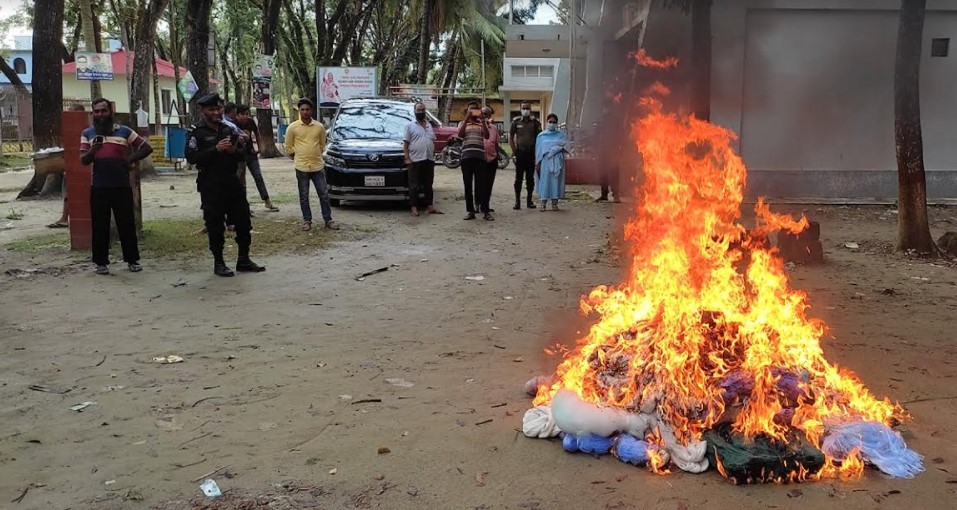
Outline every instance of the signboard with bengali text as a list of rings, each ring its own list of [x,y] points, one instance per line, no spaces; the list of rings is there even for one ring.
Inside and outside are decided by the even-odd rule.
[[[338,106],[344,100],[360,97],[376,97],[378,92],[377,67],[318,67],[317,72],[317,90],[319,106],[333,108]]]

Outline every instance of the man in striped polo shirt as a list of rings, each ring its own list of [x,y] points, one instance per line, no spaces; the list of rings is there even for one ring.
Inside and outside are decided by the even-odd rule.
[[[129,176],[132,164],[152,154],[152,147],[130,127],[114,124],[111,102],[99,97],[92,101],[93,125],[82,132],[80,144],[81,162],[84,166],[92,164],[92,180],[90,200],[92,231],[92,259],[96,267],[95,273],[103,275],[109,274],[110,214],[115,218],[124,261],[133,273],[141,270],[135,224],[133,197]]]
[[[472,220],[476,218],[474,196],[484,197],[486,195],[484,187],[488,185],[488,170],[485,161],[485,141],[490,135],[488,128],[483,118],[477,102],[471,101],[466,111],[466,119],[459,124],[458,136],[463,139],[462,146],[461,165],[465,190],[465,194],[467,213],[464,220]],[[494,220],[491,214],[483,204],[479,204],[485,220],[490,221]],[[473,192],[473,179],[476,187]]]

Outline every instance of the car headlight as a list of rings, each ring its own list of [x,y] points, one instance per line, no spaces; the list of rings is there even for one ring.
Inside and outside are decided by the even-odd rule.
[[[344,159],[326,154],[323,157],[324,162],[329,165],[342,168],[346,167],[346,163]]]

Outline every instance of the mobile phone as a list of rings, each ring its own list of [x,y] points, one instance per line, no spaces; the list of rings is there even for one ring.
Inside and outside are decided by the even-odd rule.
[[[102,144],[105,142],[105,138],[101,135],[96,135],[92,141],[93,144]]]
[[[234,145],[236,145],[238,141],[239,137],[239,135],[235,133],[234,133],[230,135],[230,143]]]

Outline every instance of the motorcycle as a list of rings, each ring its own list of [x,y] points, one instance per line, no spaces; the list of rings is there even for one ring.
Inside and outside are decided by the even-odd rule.
[[[446,146],[441,153],[441,160],[444,165],[449,168],[458,168],[461,164],[462,139],[454,136],[449,138]],[[507,168],[510,162],[510,156],[500,147],[498,147],[497,167],[501,170]]]
[[[458,168],[461,164],[462,139],[456,136],[452,136],[448,140],[446,145],[441,154],[441,160],[444,165],[449,168]]]

